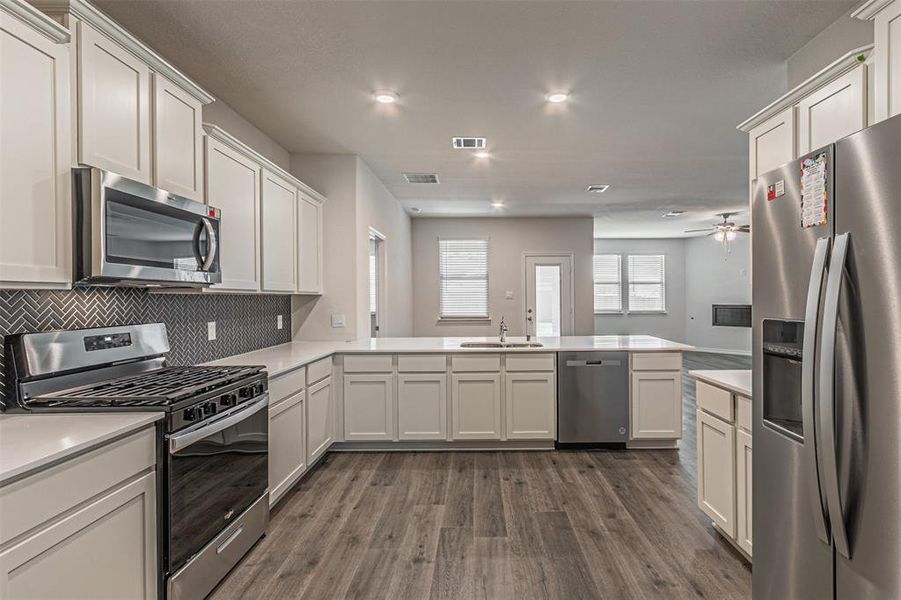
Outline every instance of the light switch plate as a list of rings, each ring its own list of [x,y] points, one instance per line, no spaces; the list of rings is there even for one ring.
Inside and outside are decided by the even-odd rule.
[[[212,341],[216,340],[217,336],[216,323],[215,321],[208,321],[207,324],[207,331],[208,341]]]
[[[514,297],[513,291],[506,291],[505,294],[505,299],[510,300],[512,300]]]
[[[345,314],[331,314],[331,324],[332,328],[341,328],[345,327],[346,323]]]
[[[283,316],[281,315],[277,315],[277,329],[281,330],[282,328],[283,330]]]

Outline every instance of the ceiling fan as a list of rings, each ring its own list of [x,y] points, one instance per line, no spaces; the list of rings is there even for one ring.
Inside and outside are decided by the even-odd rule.
[[[738,233],[750,233],[750,225],[737,225],[733,222],[729,221],[729,218],[740,213],[734,212],[717,213],[724,220],[720,223],[716,223],[713,227],[701,229],[686,230],[685,233],[711,232],[707,235],[712,235],[716,240],[721,242],[734,240]]]

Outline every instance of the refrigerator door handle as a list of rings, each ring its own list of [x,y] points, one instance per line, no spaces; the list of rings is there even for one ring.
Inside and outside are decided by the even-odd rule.
[[[835,368],[834,364],[839,301],[845,270],[845,266],[850,240],[848,232],[836,236],[834,245],[833,254],[826,285],[821,341],[819,422],[824,451],[821,457],[823,480],[831,528],[836,550],[850,560],[850,551],[839,489],[837,462],[837,450],[835,436],[835,395],[834,382]]]
[[[801,387],[802,425],[804,433],[803,452],[808,484],[808,496],[811,502],[815,529],[817,536],[824,544],[829,545],[831,540],[827,526],[823,491],[818,462],[818,437],[815,412],[816,360],[816,344],[821,294],[830,241],[828,237],[818,238],[814,254],[810,275],[805,314],[805,324],[802,351],[802,376]]]

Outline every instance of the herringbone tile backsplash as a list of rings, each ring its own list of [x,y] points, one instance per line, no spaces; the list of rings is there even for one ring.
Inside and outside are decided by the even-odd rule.
[[[0,290],[0,373],[4,373],[3,338],[12,333],[161,322],[166,323],[171,349],[168,362],[175,365],[195,364],[287,342],[291,339],[291,304],[289,296],[255,295],[150,294],[147,290],[138,288],[107,288],[98,287],[61,291],[31,290]],[[217,321],[217,340],[207,341],[207,321]],[[275,328],[278,314],[284,315],[284,329]],[[5,384],[0,377],[0,396]]]

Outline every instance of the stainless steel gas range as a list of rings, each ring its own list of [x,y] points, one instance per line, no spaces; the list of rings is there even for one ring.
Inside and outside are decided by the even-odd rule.
[[[6,338],[6,353],[8,365],[6,411],[53,412],[120,411],[165,411],[165,416],[157,427],[158,453],[160,590],[170,600],[194,600],[205,597],[264,533],[268,522],[268,378],[262,367],[169,367],[165,362],[169,348],[165,324],[151,324],[66,331],[18,334]]]

